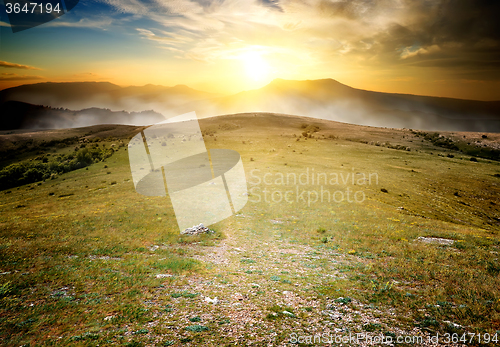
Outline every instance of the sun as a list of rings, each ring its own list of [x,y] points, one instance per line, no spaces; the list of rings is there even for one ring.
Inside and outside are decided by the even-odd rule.
[[[252,51],[243,53],[240,57],[245,67],[246,72],[248,77],[256,81],[262,80],[269,76],[270,69],[269,64],[263,59],[260,53]]]

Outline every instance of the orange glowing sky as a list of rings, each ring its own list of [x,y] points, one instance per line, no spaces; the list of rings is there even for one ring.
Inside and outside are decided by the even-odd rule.
[[[50,81],[107,81],[121,85],[141,85],[148,84],[169,85],[184,84],[196,89],[226,94],[262,87],[275,78],[295,80],[333,78],[352,87],[370,90],[484,100],[500,100],[500,25],[496,17],[500,9],[500,4],[488,0],[455,2],[446,0],[427,1],[393,0],[368,1],[300,0],[94,0],[81,2],[69,13],[44,25],[16,33],[12,32],[3,8],[0,24],[0,89],[22,84]]]

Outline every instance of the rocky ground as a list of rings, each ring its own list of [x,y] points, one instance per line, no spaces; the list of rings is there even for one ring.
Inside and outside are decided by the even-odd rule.
[[[356,257],[333,251],[325,247],[320,248],[283,240],[279,232],[272,232],[264,237],[258,237],[250,230],[238,230],[215,246],[202,247],[195,243],[188,247],[194,258],[210,264],[210,275],[173,276],[169,274],[157,274],[157,278],[164,278],[165,282],[149,301],[147,305],[156,306],[166,303],[163,298],[169,297],[169,303],[165,311],[150,323],[149,327],[168,326],[170,333],[151,337],[157,344],[207,345],[289,346],[294,345],[329,344],[345,346],[404,345],[432,346],[437,344],[430,340],[436,333],[430,329],[422,328],[404,329],[404,322],[394,309],[361,302],[350,297],[317,295],[314,289],[345,278],[344,272],[363,260]],[[289,222],[271,220],[269,225]],[[449,346],[461,346],[458,344],[445,344]],[[170,247],[159,245],[152,248]]]

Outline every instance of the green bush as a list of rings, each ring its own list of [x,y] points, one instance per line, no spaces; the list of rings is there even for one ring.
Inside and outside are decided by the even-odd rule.
[[[68,172],[88,166],[96,162],[102,161],[111,156],[115,152],[111,149],[108,149],[96,147],[94,148],[82,148],[73,153],[66,155],[53,156],[50,160],[46,157],[41,158],[38,160],[21,162],[12,164],[0,170],[0,190],[3,190],[44,180],[48,179],[56,175]]]

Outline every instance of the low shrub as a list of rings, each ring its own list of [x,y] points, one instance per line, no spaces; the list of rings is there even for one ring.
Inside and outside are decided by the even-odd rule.
[[[27,161],[11,164],[0,170],[0,190],[3,190],[48,179],[56,176],[60,174],[86,167],[96,162],[103,161],[111,156],[115,152],[111,149],[97,148],[82,148],[73,153],[65,155],[52,156],[50,160],[46,157],[40,159],[42,160]]]

